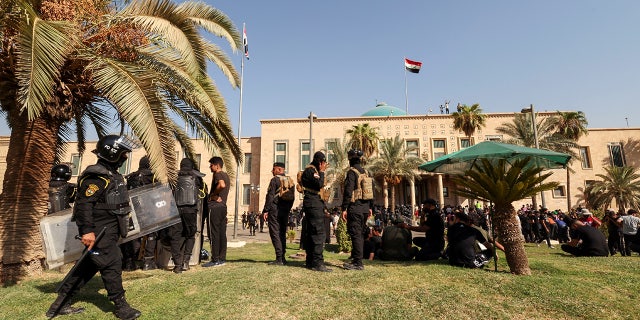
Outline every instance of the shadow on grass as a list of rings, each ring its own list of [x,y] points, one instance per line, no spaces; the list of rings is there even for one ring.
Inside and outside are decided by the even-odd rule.
[[[112,304],[105,295],[100,293],[99,290],[103,289],[102,280],[98,277],[94,277],[73,296],[69,302],[71,304],[80,301],[91,303],[104,312],[112,312],[114,308]],[[37,289],[44,293],[55,293],[60,282],[51,282],[36,286]],[[55,298],[50,301],[53,303]]]

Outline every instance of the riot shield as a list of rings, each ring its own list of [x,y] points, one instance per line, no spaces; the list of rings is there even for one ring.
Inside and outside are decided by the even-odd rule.
[[[191,253],[191,257],[189,263],[190,266],[194,266],[200,264],[200,252],[202,248],[202,243],[200,239],[202,235],[202,225],[200,222],[202,221],[203,205],[203,199],[198,199],[198,209],[196,221],[197,221],[197,230],[195,236],[195,242],[194,247]],[[157,245],[158,250],[157,254],[156,263],[160,266],[164,268],[173,268],[174,266],[171,253],[171,248],[168,244],[163,241],[159,241]]]
[[[120,239],[120,243],[126,242],[167,227],[180,222],[180,218],[171,189],[168,184],[157,184],[146,188],[141,188],[130,191],[130,203],[132,208],[129,232],[125,238]],[[51,269],[76,260],[81,256],[84,246],[74,238],[78,233],[78,229],[75,223],[71,221],[72,209],[66,209],[51,215],[46,216],[41,220],[40,225],[45,250],[47,267]]]

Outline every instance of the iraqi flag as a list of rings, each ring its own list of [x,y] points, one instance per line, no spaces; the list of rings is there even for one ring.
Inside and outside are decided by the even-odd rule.
[[[407,71],[414,73],[419,73],[420,69],[422,65],[422,62],[414,61],[410,60],[405,58],[405,67]]]
[[[243,25],[243,38],[244,54],[247,60],[249,59],[248,43],[247,39],[246,30],[246,29]]]

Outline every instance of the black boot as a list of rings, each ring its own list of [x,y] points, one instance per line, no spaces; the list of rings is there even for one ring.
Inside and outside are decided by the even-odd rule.
[[[182,261],[179,259],[174,259],[174,268],[173,266],[172,272],[178,274],[182,273]]]
[[[188,271],[190,268],[190,264],[191,255],[185,255],[184,254],[183,259],[182,271]]]
[[[76,308],[71,306],[68,302],[61,306],[65,296],[59,295],[53,303],[45,314],[48,319],[50,319],[58,315],[62,315],[77,314],[84,312],[85,309],[80,307]]]
[[[142,315],[140,311],[133,308],[128,304],[125,298],[124,294],[118,298],[114,299],[113,301],[115,305],[114,315],[119,319],[126,320],[131,320],[136,319]]]
[[[153,257],[147,258],[149,257],[145,257],[144,260],[143,270],[145,271],[157,269],[157,267],[156,265]]]

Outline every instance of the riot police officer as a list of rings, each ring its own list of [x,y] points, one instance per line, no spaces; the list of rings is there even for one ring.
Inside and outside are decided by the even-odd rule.
[[[324,201],[321,197],[321,191],[324,186],[324,174],[327,167],[326,156],[319,151],[314,154],[312,162],[306,167],[301,176],[301,184],[304,189],[303,208],[305,214],[306,228],[305,233],[304,246],[306,253],[306,267],[314,271],[327,272],[333,271],[326,267],[324,263],[323,252],[325,239],[324,220]]]
[[[348,270],[363,270],[364,268],[362,261],[363,257],[364,236],[366,229],[366,223],[368,216],[372,214],[373,200],[371,196],[365,196],[373,193],[372,186],[361,182],[366,178],[360,178],[360,174],[370,178],[368,172],[361,166],[361,159],[363,152],[357,149],[352,149],[347,152],[350,169],[347,173],[345,178],[342,207],[342,219],[346,220],[347,224],[347,229],[352,241],[352,263],[344,263],[343,267]],[[370,190],[362,190],[367,187]]]
[[[67,301],[99,271],[109,299],[115,303],[114,315],[120,319],[137,319],[142,313],[131,307],[125,299],[125,291],[122,284],[122,264],[120,252],[117,243],[120,237],[124,237],[128,231],[128,220],[131,209],[129,205],[129,196],[123,176],[117,170],[127,158],[134,145],[125,137],[114,135],[108,135],[99,139],[97,146],[93,151],[98,157],[97,164],[89,166],[81,175],[78,181],[78,192],[74,209],[74,216],[82,242],[91,253],[73,271],[59,287],[58,296],[45,315],[50,318],[57,315],[81,313],[85,309],[72,307]],[[96,242],[96,235],[103,233],[103,237]]]
[[[70,166],[66,164],[59,164],[52,167],[48,193],[49,195],[49,199],[48,214],[52,214],[61,210],[71,208],[70,203],[75,202],[76,190],[76,185],[68,182],[72,175]]]
[[[144,263],[142,269],[146,271],[156,269],[157,267],[155,260],[158,235],[156,231],[141,238],[130,241],[120,246],[123,253],[125,270],[129,271],[136,269],[134,262],[137,258],[141,246],[141,242],[144,237],[145,242],[144,251]],[[150,160],[148,156],[144,156],[139,161],[139,165],[138,170],[133,172],[126,176],[127,184],[127,189],[130,190],[154,183],[155,181],[155,176],[150,168]]]
[[[195,235],[197,231],[197,214],[201,207],[201,200],[205,195],[203,177],[206,175],[194,169],[194,164],[192,160],[188,158],[181,159],[175,193],[175,199],[182,222],[169,227],[169,235],[171,246],[171,252],[174,263],[173,273],[178,273],[189,270],[189,263],[195,243]]]

